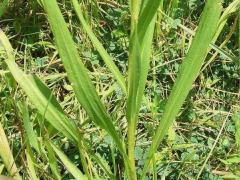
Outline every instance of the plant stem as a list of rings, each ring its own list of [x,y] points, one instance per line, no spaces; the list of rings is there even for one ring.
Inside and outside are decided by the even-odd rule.
[[[128,119],[128,157],[130,162],[129,173],[129,178],[132,180],[136,180],[137,178],[136,174],[135,159],[135,141],[136,139],[135,134],[137,118],[137,114],[133,114],[133,117],[131,114],[130,117]],[[130,0],[131,21],[131,30],[130,41],[133,43],[134,40],[133,35],[137,28],[138,22],[139,11],[141,0]],[[131,47],[130,48],[131,50]]]

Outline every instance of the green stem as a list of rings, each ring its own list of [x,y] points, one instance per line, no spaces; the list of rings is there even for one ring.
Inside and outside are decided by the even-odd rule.
[[[137,115],[135,114],[134,116],[130,116],[130,117],[128,120],[128,156],[130,164],[129,171],[129,177],[131,180],[135,180],[137,179],[135,161],[135,143],[136,139],[135,135],[137,119]],[[133,38],[132,37],[137,28],[138,22],[139,13],[141,0],[130,0],[130,4],[131,20],[131,33],[130,38],[132,42],[133,40]]]

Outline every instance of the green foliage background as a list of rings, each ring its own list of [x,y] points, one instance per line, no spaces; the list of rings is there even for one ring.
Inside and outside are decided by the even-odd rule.
[[[68,140],[54,129],[49,130],[50,124],[44,122],[42,117],[10,75],[3,60],[0,61],[0,120],[8,140],[19,174],[25,179],[32,179],[36,178],[45,179],[69,179],[76,176],[81,176],[76,169],[72,174],[70,169],[76,167],[83,172],[84,167],[81,161],[81,153],[90,159],[92,164],[87,165],[97,179],[96,173],[102,179],[113,178],[122,179],[127,176],[124,172],[124,164],[121,154],[111,138],[106,131],[95,126],[83,108],[78,103],[71,84],[67,76],[56,47],[55,39],[44,11],[37,1],[14,0],[7,5],[6,1],[2,2],[0,9],[0,27],[8,37],[14,50],[16,62],[26,74],[36,74],[52,90],[66,115],[66,124],[71,120],[78,129],[61,127],[70,133]],[[204,164],[200,179],[240,179],[240,105],[240,71],[239,48],[239,8],[227,16],[227,20],[214,44],[220,49],[211,49],[206,58],[200,74],[197,78],[176,120],[169,130],[154,156],[154,164],[149,171],[154,173],[147,174],[147,179],[158,179],[162,178],[171,179],[196,179]],[[182,1],[172,0],[163,2],[157,16],[154,33],[150,65],[145,88],[143,102],[140,108],[136,139],[135,157],[138,177],[141,174],[153,136],[161,118],[167,101],[183,59],[188,51],[193,38],[192,32],[197,27],[205,2],[198,0]],[[126,97],[99,53],[82,27],[70,1],[62,0],[58,4],[73,38],[77,50],[100,97],[112,119],[117,131],[121,132],[121,136],[127,137]],[[83,16],[108,53],[112,56],[115,64],[124,76],[128,75],[129,36],[131,32],[129,6],[127,1],[123,0],[108,1],[82,0]],[[64,163],[64,158],[55,146],[47,143],[50,138],[53,144],[57,144],[73,164],[69,168],[63,163],[54,164],[59,157]],[[70,139],[79,136],[84,137],[85,141],[81,146],[90,148],[88,152],[80,152]],[[35,133],[30,141],[26,135],[29,121]],[[0,157],[0,174],[10,175],[7,170]],[[224,10],[234,1],[224,0],[223,5]],[[221,133],[216,145],[213,144],[220,131]],[[51,97],[51,92],[45,95]],[[29,78],[29,82],[36,81]],[[204,163],[209,156],[208,162]],[[54,152],[58,154],[55,158]]]

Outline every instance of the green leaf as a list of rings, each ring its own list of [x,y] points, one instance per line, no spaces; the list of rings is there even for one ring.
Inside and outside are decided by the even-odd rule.
[[[239,164],[240,162],[240,156],[238,155],[231,157],[225,160],[221,159],[218,159],[226,165]]]
[[[93,154],[91,155],[92,157],[96,162],[102,169],[110,178],[111,179],[115,179],[115,177],[111,171],[111,169],[108,163],[104,158],[100,156],[100,154]]]
[[[72,84],[75,93],[77,98],[80,103],[84,108],[88,114],[91,120],[92,120],[99,126],[105,129],[112,137],[116,144],[119,148],[120,152],[124,155],[125,153],[125,149],[124,145],[120,136],[117,132],[113,124],[112,120],[107,113],[105,108],[100,99],[90,79],[86,69],[83,64],[74,43],[66,24],[58,6],[56,0],[48,1],[50,0],[43,0],[43,5],[45,10],[53,32],[58,50],[62,61],[66,70],[68,77]]]
[[[121,88],[126,95],[126,86],[124,78],[119,70],[115,64],[114,65],[113,59],[107,52],[104,48],[102,44],[95,35],[92,30],[90,26],[89,26],[84,18],[81,8],[81,6],[78,2],[77,0],[71,0],[76,13],[84,29],[88,35],[94,46],[97,50],[108,67],[111,72],[112,72]]]
[[[27,145],[27,147],[25,152],[27,160],[27,165],[29,172],[30,178],[34,180],[38,180],[34,166],[36,163],[36,161],[35,161],[33,153],[30,147],[30,145],[28,141],[26,147]]]
[[[53,144],[51,142],[51,145],[53,149],[64,165],[69,172],[78,180],[82,180],[87,179],[86,176],[84,176],[80,170],[74,165],[76,164],[73,164],[63,152],[57,147]]]
[[[220,16],[221,10],[221,5],[220,0],[211,0],[213,1],[208,1],[201,16],[199,25],[197,31],[190,48],[188,53],[184,60],[179,72],[171,93],[166,104],[163,115],[158,127],[151,146],[148,157],[145,164],[142,175],[142,179],[145,174],[147,170],[151,160],[159,145],[162,140],[175,119],[188,94],[192,87],[193,82],[197,77],[208,51],[208,47],[212,40],[217,29],[218,21]]]
[[[19,103],[18,106],[22,114],[23,120],[23,122],[24,128],[26,132],[27,140],[34,149],[39,153],[40,153],[40,149],[38,143],[37,137],[33,130],[33,124],[30,120],[29,113],[27,105],[23,104],[24,103]]]
[[[151,1],[144,1],[142,5],[142,11],[140,11],[140,17],[138,21],[133,23],[136,19],[132,18],[132,27],[135,23],[135,27],[133,27],[130,39],[129,55],[128,84],[127,110],[128,130],[128,151],[129,157],[131,164],[131,171],[132,179],[136,179],[135,166],[135,156],[134,152],[135,144],[135,132],[137,124],[139,110],[141,105],[145,87],[145,85],[149,68],[150,62],[151,48],[154,30],[157,9],[153,9],[153,11],[147,11],[147,8],[151,7]],[[154,1],[153,4],[159,7],[160,3],[157,1]],[[137,9],[134,10],[137,11]],[[134,14],[131,15],[134,16]]]
[[[22,179],[18,173],[18,170],[16,164],[15,164],[13,156],[10,148],[9,145],[7,138],[1,123],[0,124],[0,156],[4,164],[10,175],[14,177],[16,180],[20,180]]]
[[[146,32],[156,15],[157,11],[160,6],[162,2],[162,0],[144,0],[142,3],[141,11],[140,12],[138,25],[139,37],[144,37],[145,32]],[[150,10],[152,11],[149,11]]]
[[[213,39],[212,43],[216,43],[215,42],[219,36],[219,35],[222,31],[222,30],[224,27],[229,17],[233,14],[237,12],[239,12],[240,4],[240,0],[234,0],[224,11],[220,18],[218,22],[218,28]]]
[[[47,140],[49,141],[45,141],[46,146],[48,154],[48,161],[52,172],[55,178],[55,179],[60,180],[61,180],[61,177],[59,169],[57,163],[57,158],[55,156],[54,151],[50,143],[49,144],[50,139]]]
[[[6,52],[7,56],[6,63],[13,76],[18,83],[27,95],[30,100],[35,106],[38,110],[41,115],[46,118],[46,120],[50,122],[54,128],[55,128],[77,144],[79,140],[79,133],[77,128],[65,115],[61,107],[57,101],[52,94],[49,88],[43,83],[42,83],[40,79],[33,75],[28,75],[24,73],[20,70],[18,66],[14,61],[13,51],[8,39],[4,33],[0,31],[0,43],[4,48]]]

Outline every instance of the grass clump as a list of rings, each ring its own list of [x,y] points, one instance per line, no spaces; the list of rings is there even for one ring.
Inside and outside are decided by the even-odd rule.
[[[157,179],[166,177],[170,179],[199,178],[212,178],[216,176],[239,177],[238,164],[239,155],[231,141],[235,141],[238,148],[238,125],[237,118],[239,111],[239,87],[235,84],[229,88],[225,85],[221,89],[221,80],[218,76],[223,72],[231,79],[223,82],[239,82],[239,76],[234,70],[239,68],[234,50],[235,42],[227,45],[234,48],[223,48],[227,40],[240,35],[233,32],[236,27],[237,12],[240,4],[238,0],[222,4],[220,0],[210,0],[200,5],[196,2],[191,5],[175,0],[169,2],[154,0],[138,1],[132,0],[127,3],[123,1],[103,2],[80,2],[73,0],[65,2],[44,0],[19,3],[25,8],[18,10],[29,12],[29,18],[20,19],[12,15],[14,31],[8,28],[11,24],[8,20],[0,34],[2,77],[5,81],[1,86],[5,108],[1,113],[2,121],[8,118],[19,119],[17,126],[20,131],[20,140],[15,141],[24,162],[16,161],[20,168],[14,165],[12,170],[1,154],[3,164],[11,176],[35,179],[43,178],[52,179]],[[215,59],[227,61],[216,64],[222,68],[208,67]],[[24,30],[29,22],[34,22],[28,34]],[[214,159],[214,150],[222,153],[218,159]],[[230,33],[219,47],[217,43],[222,42],[226,30]],[[191,19],[188,23],[183,24],[179,17]],[[224,29],[225,25],[233,22],[233,29]],[[14,8],[11,2],[4,3],[5,8]],[[231,171],[224,173],[223,166],[228,166]],[[222,159],[224,155],[231,153],[233,157]],[[185,15],[189,10],[198,16]],[[2,14],[4,18],[10,16],[5,10]],[[192,172],[187,170],[188,164],[193,166]],[[8,147],[9,156],[14,162],[12,153]],[[14,40],[15,36],[19,38],[18,42]],[[91,17],[96,17],[95,24]],[[199,156],[202,152],[206,158]],[[223,12],[223,4],[227,8]],[[234,138],[226,133],[234,134]],[[106,19],[101,21],[102,15]],[[91,10],[92,16],[87,12]],[[222,162],[219,167],[217,162]],[[231,117],[235,120],[230,122]]]

